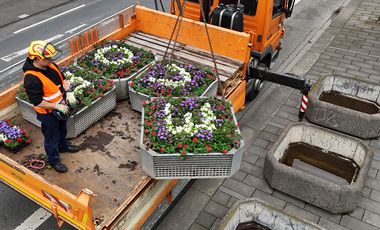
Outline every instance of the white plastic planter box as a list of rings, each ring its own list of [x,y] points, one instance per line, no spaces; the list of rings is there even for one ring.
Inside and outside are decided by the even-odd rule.
[[[91,105],[85,107],[73,115],[68,118],[67,123],[67,138],[73,138],[78,136],[93,124],[99,120],[116,107],[116,91],[115,86],[113,89],[106,93],[101,97],[91,103]],[[41,125],[40,121],[37,119],[37,115],[33,108],[33,105],[28,102],[16,97],[20,112],[24,119],[40,127]]]

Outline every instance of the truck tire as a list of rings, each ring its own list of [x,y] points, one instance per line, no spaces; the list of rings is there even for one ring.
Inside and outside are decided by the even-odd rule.
[[[246,99],[247,101],[251,101],[255,99],[258,95],[264,84],[264,83],[262,80],[253,78],[247,81]],[[267,66],[263,63],[259,62],[257,65],[258,66],[265,67]],[[250,63],[251,65],[251,62]]]

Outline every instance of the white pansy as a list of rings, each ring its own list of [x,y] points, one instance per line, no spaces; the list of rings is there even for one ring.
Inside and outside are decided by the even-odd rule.
[[[184,115],[184,125],[182,126],[178,126],[174,127],[172,121],[171,110],[170,110],[172,106],[169,102],[165,106],[164,111],[166,116],[165,116],[164,120],[166,124],[165,126],[167,131],[173,135],[182,133],[194,135],[198,133],[200,129],[207,130],[211,132],[216,129],[216,127],[213,122],[216,118],[216,117],[211,109],[210,103],[206,103],[200,108],[202,116],[202,122],[199,124],[194,124],[192,120],[192,113],[188,112]]]
[[[166,65],[167,71],[169,73],[173,74],[177,74],[183,78],[182,80],[178,81],[174,81],[170,79],[157,79],[153,77],[149,77],[148,81],[153,82],[153,83],[158,82],[163,85],[169,87],[176,88],[185,86],[186,83],[191,81],[191,76],[189,72],[187,72],[185,68],[182,68],[173,63],[171,64]]]
[[[108,46],[97,49],[94,55],[94,59],[106,65],[121,65],[127,63],[132,63],[133,53],[128,49],[124,47],[119,47],[116,45],[111,45],[113,46]],[[120,52],[124,53],[125,56],[122,58],[114,61],[112,60],[108,60],[104,55],[112,49],[114,49],[115,52]]]

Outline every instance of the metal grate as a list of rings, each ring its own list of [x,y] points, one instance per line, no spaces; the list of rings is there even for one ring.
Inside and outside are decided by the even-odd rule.
[[[231,171],[233,156],[231,155],[219,156],[193,155],[186,158],[187,159],[182,159],[178,156],[166,157],[162,157],[158,156],[153,158],[154,169],[156,177],[162,178],[169,177],[195,177],[199,178],[204,177],[208,178],[213,177],[227,177],[231,175]]]
[[[109,112],[116,107],[116,91],[115,86],[113,89],[106,93],[103,97],[98,99],[92,103],[89,107],[86,107],[80,111],[69,118],[67,122],[67,138],[73,138],[79,135],[93,124],[99,120]],[[37,116],[31,104],[16,97],[20,112],[24,119],[40,127],[41,123],[37,120]]]

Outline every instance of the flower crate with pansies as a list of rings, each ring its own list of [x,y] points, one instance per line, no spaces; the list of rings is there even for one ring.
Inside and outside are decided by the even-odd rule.
[[[150,97],[191,97],[212,96],[216,96],[217,92],[218,82],[212,71],[206,68],[192,65],[190,64],[183,64],[173,61],[168,62],[160,62],[148,68],[141,74],[130,81],[129,86],[131,104],[133,109],[141,112],[144,101],[148,101]]]
[[[142,166],[145,172],[154,178],[159,179],[182,178],[216,178],[229,177],[239,170],[243,152],[243,142],[233,110],[229,101],[213,97],[209,98],[204,97],[198,98],[184,98],[154,98],[145,104],[143,108],[141,137],[140,144],[140,151],[142,159]]]
[[[113,81],[104,79],[93,73],[74,66],[69,66],[61,69],[65,76],[67,81],[69,82],[78,101],[78,104],[74,107],[70,107],[70,111],[67,122],[67,138],[72,138],[76,137],[116,107],[116,93],[115,86]],[[41,125],[37,117],[32,105],[29,101],[24,88],[20,85],[16,99],[23,118],[38,126]]]
[[[28,133],[23,129],[22,129],[14,124],[11,120],[0,120],[0,145],[4,148],[8,150],[13,153],[17,153],[19,151],[28,144],[32,142]]]
[[[131,78],[142,71],[155,61],[153,53],[141,48],[137,48],[129,45],[122,41],[110,41],[95,47],[96,48],[83,56],[78,58],[76,62],[80,67],[84,68],[100,75],[107,79],[111,79],[116,83],[117,99],[127,99],[129,96],[128,83]]]

